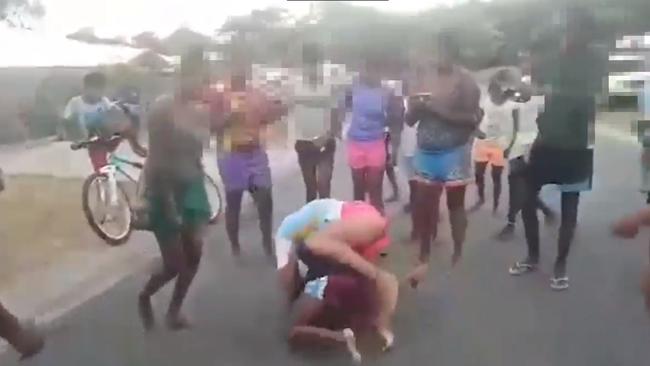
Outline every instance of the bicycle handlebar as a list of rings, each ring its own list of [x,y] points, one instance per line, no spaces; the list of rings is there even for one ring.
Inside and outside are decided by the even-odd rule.
[[[79,150],[85,148],[86,148],[90,145],[94,144],[103,143],[114,141],[122,138],[120,134],[116,134],[109,137],[111,138],[106,139],[102,139],[96,136],[94,136],[86,140],[81,141],[72,143],[70,146],[71,150]]]

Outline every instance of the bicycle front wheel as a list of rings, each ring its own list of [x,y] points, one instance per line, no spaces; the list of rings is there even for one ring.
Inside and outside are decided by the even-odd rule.
[[[111,199],[108,179],[102,174],[94,173],[85,180],[83,185],[82,196],[82,206],[84,214],[92,230],[103,240],[109,245],[116,246],[123,244],[128,240],[132,231],[132,213],[128,198],[121,185],[117,184],[117,196],[115,201]]]
[[[222,214],[223,210],[223,204],[222,195],[220,189],[214,180],[210,176],[206,174],[204,180],[205,188],[207,193],[208,199],[211,209],[211,213],[210,217],[209,224],[212,225],[216,224],[219,220]]]

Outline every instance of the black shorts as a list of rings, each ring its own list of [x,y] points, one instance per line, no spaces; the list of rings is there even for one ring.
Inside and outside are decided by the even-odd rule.
[[[527,169],[528,176],[532,184],[539,187],[549,184],[557,184],[559,185],[579,183],[589,179],[593,173],[593,149],[561,149],[538,145],[534,145],[531,150],[530,157]]]

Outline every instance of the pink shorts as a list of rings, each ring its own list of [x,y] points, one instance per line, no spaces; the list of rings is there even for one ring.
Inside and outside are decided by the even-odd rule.
[[[381,168],[385,167],[386,161],[386,149],[385,142],[382,138],[381,140],[371,141],[365,141],[361,142],[357,141],[348,141],[347,147],[348,163],[352,169],[358,169],[371,167],[376,168]]]
[[[381,216],[381,214],[375,207],[368,203],[361,201],[344,202],[341,212],[341,219],[344,220],[349,217],[353,217],[361,215],[377,215]],[[376,262],[379,258],[380,254],[386,250],[390,244],[390,240],[386,231],[383,236],[373,243],[366,246],[361,247],[357,250],[363,257],[371,262]],[[386,220],[386,227],[388,226],[388,222]]]

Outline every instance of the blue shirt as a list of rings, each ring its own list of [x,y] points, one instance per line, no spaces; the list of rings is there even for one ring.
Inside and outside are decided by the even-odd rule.
[[[384,130],[387,125],[387,110],[389,98],[389,94],[386,89],[379,87],[370,87],[358,84],[352,88],[352,114],[350,126],[348,133],[348,138],[353,141],[361,141],[359,142],[382,140],[384,137]]]

